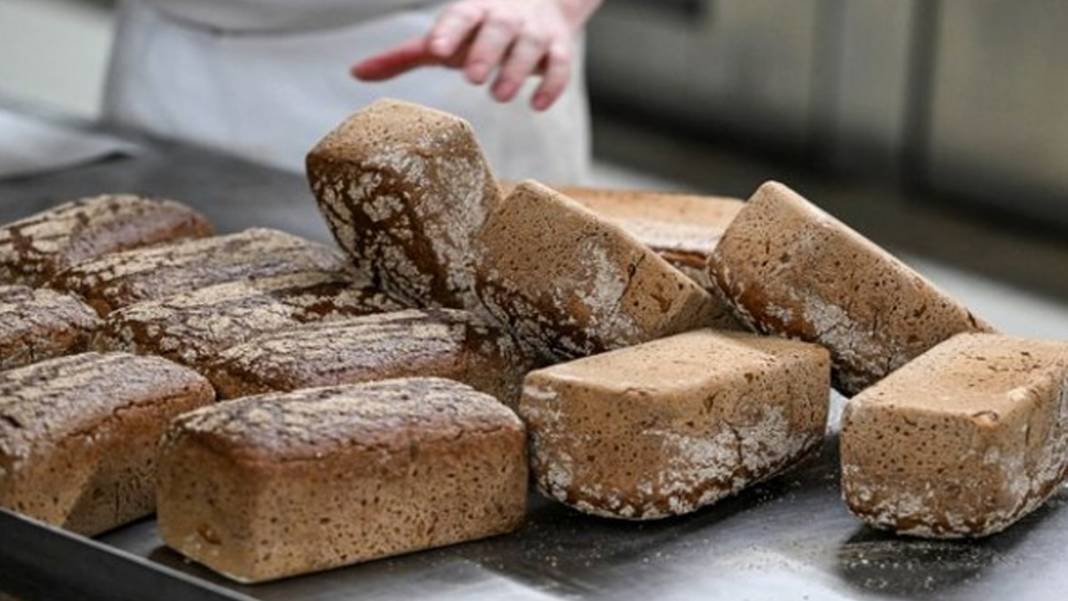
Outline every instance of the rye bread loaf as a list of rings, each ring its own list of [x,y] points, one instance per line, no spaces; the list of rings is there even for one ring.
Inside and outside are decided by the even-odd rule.
[[[187,292],[214,285],[248,278],[290,274],[309,271],[344,271],[350,267],[344,253],[275,229],[253,228],[235,234],[183,242],[178,244],[137,250],[107,255],[72,267],[61,272],[48,283],[51,287],[81,296],[102,315],[133,304]]]
[[[175,419],[161,446],[158,522],[162,539],[182,554],[242,583],[264,581],[508,532],[520,526],[525,512],[528,474],[523,423],[501,403],[460,383],[434,378],[413,378],[256,396],[220,403]]]
[[[155,503],[157,444],[171,418],[214,401],[214,392],[207,380],[193,372],[158,357],[138,357],[120,353],[109,354],[83,353],[0,373],[0,506],[82,534],[94,535],[152,513]]]
[[[627,346],[707,325],[713,321],[716,309],[710,294],[620,228],[604,220],[576,202],[534,181],[522,182],[488,217],[478,239],[480,256],[476,277],[476,292],[485,308],[545,361],[565,360]]]
[[[873,526],[916,536],[948,538],[984,536],[1003,530],[1033,510],[1060,488],[1068,471],[1068,342],[1028,340],[990,334],[962,334],[942,343],[850,400],[845,409],[840,440],[843,496],[852,511]]]
[[[546,495],[587,513],[608,517],[639,520],[686,514],[778,473],[818,450],[824,437],[830,392],[830,364],[828,352],[817,345],[744,333],[702,329],[533,371],[525,379],[519,412],[530,432],[532,470],[539,489]]]
[[[918,273],[782,184],[770,181],[759,188],[726,231],[709,260],[710,276],[744,323],[758,331],[818,343],[832,351],[834,386],[846,395],[855,394],[947,338],[961,332],[990,331],[991,327]]]
[[[135,304],[109,314],[92,343],[97,350],[117,350],[162,356],[187,366],[198,367],[226,348],[246,342],[257,336],[312,322],[397,310],[402,308],[375,289],[345,274],[334,272],[306,272],[223,284],[154,301]]]
[[[486,324],[467,312],[447,309],[414,309],[305,325],[262,336],[224,351],[206,365],[203,372],[212,382],[222,398],[234,398],[262,393],[415,376],[435,376],[460,381],[495,397],[512,407],[516,406],[520,386],[528,364],[508,334]]]
[[[131,195],[105,195],[72,201],[4,226],[0,228],[0,283],[17,283],[40,286],[58,272],[75,264],[113,252],[210,235],[213,231],[210,223],[199,213],[179,203],[168,200],[144,198]]]
[[[478,305],[471,293],[474,260],[471,243],[488,213],[499,200],[499,191],[469,124],[458,117],[409,103],[383,99],[358,112],[321,140],[307,157],[307,176],[320,208],[341,247],[351,255],[358,270],[370,274],[375,285],[411,305],[477,309]]]
[[[12,369],[39,361],[86,350],[92,334],[100,326],[100,319],[92,309],[79,300],[50,290],[16,286],[0,286],[0,370]]]

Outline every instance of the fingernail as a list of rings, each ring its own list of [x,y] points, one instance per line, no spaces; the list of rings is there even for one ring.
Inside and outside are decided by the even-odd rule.
[[[473,83],[480,84],[484,82],[489,73],[489,65],[485,63],[479,62],[478,63],[474,63],[468,66],[467,71],[468,79]]]
[[[505,101],[509,99],[514,92],[514,85],[509,82],[504,82],[494,87],[493,92],[494,96],[500,101]]]
[[[533,100],[533,106],[536,110],[540,111],[544,111],[548,108],[550,103],[550,97],[546,94],[537,94]]]

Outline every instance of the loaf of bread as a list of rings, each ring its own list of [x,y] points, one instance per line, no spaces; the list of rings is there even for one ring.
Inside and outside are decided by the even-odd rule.
[[[41,285],[62,269],[113,252],[210,235],[213,228],[201,214],[177,202],[126,195],[105,195],[73,201],[9,224],[0,228],[0,283],[18,283],[30,285]]]
[[[12,369],[39,361],[86,350],[92,334],[100,325],[100,320],[94,311],[79,300],[47,289],[35,289],[18,285],[0,287],[0,370]]]
[[[387,293],[414,306],[437,306],[477,309],[478,304],[471,294],[474,257],[470,243],[499,197],[498,189],[469,124],[460,118],[428,108],[392,100],[380,100],[357,113],[324,138],[307,156],[307,175],[322,212],[341,247],[350,253],[359,271],[372,274],[372,281]]]
[[[711,324],[715,315],[715,304],[707,292],[631,236],[574,201],[536,182],[523,182],[488,217],[478,239],[480,253],[476,289],[481,302],[500,323],[507,324],[519,340],[546,361],[566,360],[634,344]]]
[[[991,334],[962,334],[942,343],[850,400],[845,409],[840,440],[843,496],[852,511],[873,526],[911,535],[947,538],[984,536],[1003,530],[1033,510],[1059,489],[1068,471],[1068,343],[1027,340]]]
[[[110,354],[82,353],[0,373],[0,506],[85,535],[94,535],[152,513],[155,503],[157,445],[166,425],[173,417],[212,402],[215,394],[207,380],[193,372],[157,357],[137,357],[120,353]]]
[[[467,312],[447,309],[414,309],[305,325],[258,337],[249,342],[229,348],[207,364],[203,370],[222,398],[234,398],[269,392],[415,376],[434,376],[461,381],[515,408],[520,386],[528,364],[508,335],[485,324]]]
[[[254,228],[235,234],[107,255],[72,267],[61,272],[48,283],[51,287],[81,296],[102,315],[129,305],[192,291],[209,286],[248,278],[290,274],[309,271],[343,271],[349,268],[349,263],[342,252],[277,230]]]
[[[491,397],[452,381],[432,378],[413,378],[258,396],[220,403],[175,419],[161,446],[158,522],[162,539],[177,551],[239,582],[260,582],[508,532],[521,525],[525,509],[528,477],[524,426],[510,410]]]
[[[530,433],[533,472],[540,491],[583,512],[607,517],[640,520],[688,513],[781,472],[819,449],[824,436],[830,393],[830,362],[827,350],[811,344],[738,332],[717,332],[706,328],[533,371],[526,376],[519,411]]]
[[[92,343],[96,350],[159,355],[188,366],[198,367],[224,349],[248,341],[257,336],[312,322],[403,309],[375,289],[338,272],[306,272],[223,284],[154,301],[135,304],[109,314]]]
[[[770,182],[761,186],[728,228],[710,258],[710,274],[718,289],[730,302],[741,320],[756,330],[821,344],[831,350],[836,388],[848,395],[855,394],[945,339],[962,332],[991,331],[991,327],[909,267],[780,183]]]

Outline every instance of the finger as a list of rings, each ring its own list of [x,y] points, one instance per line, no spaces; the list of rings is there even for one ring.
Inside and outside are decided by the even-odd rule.
[[[469,52],[465,66],[465,74],[471,83],[478,84],[484,83],[495,68],[499,65],[508,49],[519,33],[520,21],[512,16],[491,13],[484,21],[479,29]]]
[[[493,95],[499,102],[507,102],[513,99],[520,89],[527,77],[531,75],[546,54],[547,44],[543,37],[527,34],[521,36],[516,42],[502,67],[492,90]]]
[[[441,63],[440,59],[430,53],[427,49],[425,39],[421,37],[410,40],[383,52],[365,59],[352,67],[351,72],[354,77],[363,81],[380,81],[392,78],[418,67]]]
[[[571,75],[571,61],[570,50],[564,45],[554,45],[546,55],[543,79],[532,98],[532,107],[538,111],[545,111],[554,104],[564,92],[569,82]]]
[[[460,2],[446,8],[438,18],[427,37],[429,51],[434,55],[442,59],[453,56],[464,42],[471,36],[482,22],[486,12],[482,6],[475,2]]]

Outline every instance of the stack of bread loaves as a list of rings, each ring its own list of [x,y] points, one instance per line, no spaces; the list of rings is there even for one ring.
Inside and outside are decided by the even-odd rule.
[[[529,479],[547,496],[587,514],[638,521],[689,513],[791,468],[819,451],[825,436],[830,388],[851,396],[841,432],[844,496],[852,511],[876,526],[927,536],[981,536],[1004,528],[1045,500],[1068,472],[1068,344],[1006,338],[907,266],[780,183],[766,183],[745,203],[732,199],[497,183],[466,121],[428,108],[385,99],[353,115],[312,149],[306,161],[310,186],[342,252],[266,229],[211,238],[204,219],[174,202],[108,196],[71,204],[0,230],[0,290],[0,353],[0,389],[0,506],[92,535],[157,509],[162,540],[185,555],[242,583],[263,581],[508,532],[522,524]]]

